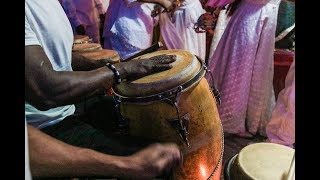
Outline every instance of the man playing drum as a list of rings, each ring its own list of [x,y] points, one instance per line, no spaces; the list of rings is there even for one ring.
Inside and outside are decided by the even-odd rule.
[[[41,177],[45,176],[49,177],[60,176],[68,177],[81,176],[106,176],[140,178],[151,178],[156,176],[180,163],[182,158],[178,147],[174,144],[163,144],[153,145],[127,156],[108,155],[104,153],[124,150],[121,142],[110,145],[111,140],[102,132],[83,120],[90,121],[81,115],[75,115],[75,103],[103,88],[108,89],[116,83],[120,83],[122,79],[136,79],[155,72],[171,69],[170,63],[175,61],[175,56],[167,56],[148,58],[137,61],[123,62],[112,65],[99,62],[93,64],[82,57],[72,55],[72,49],[73,35],[71,26],[58,1],[44,0],[40,1],[32,0],[25,0],[25,112],[27,123],[31,172],[33,176]],[[122,151],[117,154],[124,155]]]

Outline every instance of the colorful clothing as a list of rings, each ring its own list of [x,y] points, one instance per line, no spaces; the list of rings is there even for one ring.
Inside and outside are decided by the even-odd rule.
[[[209,68],[212,72],[214,77],[214,82],[220,91],[222,104],[218,107],[220,116],[226,132],[236,134],[258,134],[265,135],[265,128],[267,123],[270,119],[272,110],[275,103],[273,88],[273,55],[275,40],[275,32],[277,20],[277,14],[280,0],[243,0],[231,18],[215,52],[209,64]],[[206,75],[207,79],[211,81],[210,75]]]

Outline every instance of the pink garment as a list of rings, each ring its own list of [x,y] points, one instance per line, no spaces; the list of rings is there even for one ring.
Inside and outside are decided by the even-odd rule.
[[[239,135],[248,134],[258,134],[265,135],[265,127],[271,117],[272,110],[275,104],[275,99],[273,89],[273,55],[275,40],[275,33],[277,20],[277,16],[280,0],[272,0],[266,4],[257,4],[247,0],[243,0],[231,18],[212,57],[209,61],[209,69],[212,71],[216,87],[220,90],[222,103],[218,108],[220,117],[226,132]],[[205,77],[212,83],[208,73]]]
[[[279,93],[276,105],[274,111],[273,109],[272,117],[266,128],[267,136],[270,142],[284,145],[288,146],[292,146],[295,142],[295,61],[293,61],[287,75],[285,84],[285,88]]]
[[[233,2],[235,0],[208,0],[208,1],[205,6],[208,6],[216,8],[216,7],[220,7],[224,6]]]

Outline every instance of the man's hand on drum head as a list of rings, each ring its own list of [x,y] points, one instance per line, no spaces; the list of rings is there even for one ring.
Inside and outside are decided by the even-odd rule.
[[[131,167],[129,170],[127,175],[131,178],[144,179],[148,179],[163,175],[164,173],[168,172],[173,168],[182,165],[183,158],[178,146],[172,143],[168,143],[166,144],[155,144],[151,145],[144,149],[128,157]]]
[[[144,76],[158,72],[167,70],[172,68],[173,67],[169,64],[176,60],[176,56],[174,55],[158,55],[160,56],[155,56],[150,58],[140,59],[135,59],[128,62],[118,63],[114,65],[117,69],[119,68],[120,75],[122,79],[133,80],[138,79]]]

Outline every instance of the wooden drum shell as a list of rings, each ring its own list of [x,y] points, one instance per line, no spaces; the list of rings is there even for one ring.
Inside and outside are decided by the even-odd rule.
[[[122,115],[130,120],[129,127],[129,131],[130,135],[140,137],[151,139],[162,142],[173,142],[178,144],[184,155],[184,160],[182,168],[177,169],[174,173],[173,178],[176,179],[204,180],[208,179],[214,170],[216,171],[210,179],[220,179],[221,169],[222,164],[223,140],[222,128],[221,123],[216,105],[214,96],[212,94],[206,79],[202,78],[199,82],[180,94],[178,98],[178,105],[181,116],[189,117],[188,130],[188,136],[190,147],[187,147],[183,140],[181,139],[176,130],[172,127],[168,121],[177,118],[177,113],[175,107],[163,101],[158,101],[150,103],[122,103],[120,107]]]

